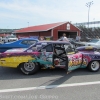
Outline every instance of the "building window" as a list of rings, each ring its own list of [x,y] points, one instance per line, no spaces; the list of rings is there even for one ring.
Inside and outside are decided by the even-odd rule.
[[[67,30],[70,30],[70,24],[67,24]]]

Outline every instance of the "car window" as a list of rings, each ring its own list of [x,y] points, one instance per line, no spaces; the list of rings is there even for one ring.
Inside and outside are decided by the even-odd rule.
[[[66,51],[67,53],[74,52],[71,46],[69,45],[67,45]]]
[[[30,40],[26,43],[29,45],[31,45],[35,43],[37,42],[34,40]]]
[[[96,39],[92,39],[88,42],[95,43],[96,43],[100,40]]]
[[[100,41],[98,41],[97,44],[100,44]]]
[[[25,45],[31,45],[37,42],[35,41],[37,40],[23,40],[21,43]]]
[[[35,41],[37,43],[32,44],[26,51],[33,51],[31,52],[37,51],[41,52],[41,48],[45,47],[47,44],[48,43],[43,43]]]
[[[16,38],[16,36],[8,36],[8,38]]]
[[[65,49],[64,44],[54,44],[54,53],[58,55],[62,55],[60,54],[65,53]]]
[[[21,44],[28,45],[28,41],[27,40],[23,40],[21,43]]]
[[[53,52],[53,49],[52,44],[50,44],[41,49],[46,50],[46,52]]]

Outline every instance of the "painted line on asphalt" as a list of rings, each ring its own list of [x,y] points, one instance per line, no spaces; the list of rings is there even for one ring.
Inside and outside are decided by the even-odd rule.
[[[67,84],[55,85],[42,86],[36,87],[32,87],[20,88],[8,89],[4,89],[0,90],[0,93],[12,92],[25,91],[35,90],[42,89],[51,89],[55,88],[68,87],[82,86],[93,85],[100,84],[100,81],[96,81],[94,82],[90,82],[76,83]]]

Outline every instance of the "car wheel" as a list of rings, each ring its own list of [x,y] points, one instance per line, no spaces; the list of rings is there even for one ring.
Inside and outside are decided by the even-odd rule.
[[[23,73],[27,75],[34,74],[39,70],[39,66],[38,63],[28,62],[27,62],[20,64],[20,66],[19,67],[22,72]]]
[[[95,72],[99,70],[100,69],[100,65],[99,61],[94,61],[90,62],[90,63],[88,67],[90,71]]]

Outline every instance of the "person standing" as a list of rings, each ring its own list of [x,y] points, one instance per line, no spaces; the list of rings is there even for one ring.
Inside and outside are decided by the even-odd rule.
[[[41,41],[45,40],[44,36],[40,36],[39,39]]]
[[[78,34],[76,37],[76,42],[80,42],[80,36]]]
[[[62,39],[64,41],[69,42],[68,38],[67,38],[65,33],[64,32]]]

